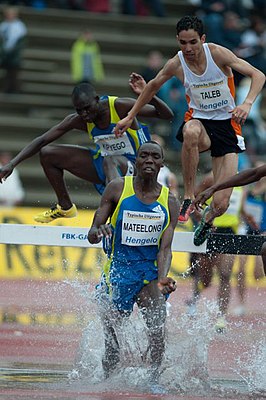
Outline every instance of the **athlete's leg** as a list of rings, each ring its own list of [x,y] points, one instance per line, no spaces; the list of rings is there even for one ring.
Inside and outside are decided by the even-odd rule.
[[[199,153],[205,151],[209,149],[211,144],[209,137],[204,127],[200,121],[196,120],[191,120],[186,123],[183,127],[183,142],[181,154],[182,170],[183,179],[184,185],[184,200],[181,205],[178,220],[179,223],[184,223],[188,221],[190,213],[193,211],[191,204],[194,197],[196,174],[199,161]]]
[[[184,199],[194,199],[194,194],[196,174],[199,160],[199,153],[205,151],[209,149],[211,144],[210,139],[205,129],[200,121],[196,120],[191,120],[186,123],[183,128],[183,142],[181,154],[182,167],[182,171],[184,183]]]
[[[199,270],[201,267],[201,257],[200,253],[191,253],[190,256],[190,275],[192,276],[193,280],[193,285],[192,298],[187,300],[186,303],[187,303],[189,307],[195,305],[200,296],[200,283]]]
[[[229,188],[214,193],[212,202],[210,206],[206,208],[204,213],[200,224],[195,231],[193,241],[196,246],[201,245],[209,236],[211,232],[212,228],[212,223],[215,218],[225,213],[229,205],[230,198],[233,188]],[[217,183],[221,182],[234,175],[237,173],[238,161],[238,155],[235,153],[229,153],[225,155],[220,157],[213,157],[212,161],[213,163],[213,170],[214,182]]]
[[[238,155],[235,153],[230,153],[220,157],[213,157],[213,168],[214,182],[217,183],[221,182],[236,174],[238,166]],[[225,213],[229,205],[230,198],[233,188],[228,188],[214,193],[212,202],[209,210],[206,215],[205,222],[211,224],[215,218]]]
[[[140,309],[148,329],[148,333],[149,347],[151,359],[152,367],[151,379],[156,382],[159,377],[159,368],[161,364],[164,354],[165,348],[165,330],[166,310],[165,299],[158,288],[156,279],[143,288],[139,294],[137,300],[137,304]]]
[[[246,273],[245,273],[248,255],[239,255],[238,258],[239,262],[239,266],[237,274],[237,289],[239,297],[240,304],[243,308],[244,306],[246,295],[246,289],[247,291],[246,284]]]
[[[110,295],[108,287],[106,283],[106,277],[107,276],[103,275],[100,284],[96,288],[96,296],[98,308],[98,313],[100,317],[103,328],[104,338],[104,353],[102,359],[102,365],[104,373],[104,377],[108,378],[111,373],[116,369],[119,363],[120,359],[120,350],[119,337],[121,337],[121,329],[123,329],[123,323],[124,319],[130,315],[131,311],[124,310],[119,311],[113,301],[113,290]]]
[[[227,312],[231,294],[231,287],[230,280],[233,267],[234,263],[235,257],[234,255],[224,254],[216,254],[216,266],[219,276],[218,302],[218,306],[219,308],[220,314],[224,316]]]
[[[216,256],[211,254],[197,253],[197,276],[194,282],[194,295],[196,300],[200,297],[200,293],[205,289],[210,286],[212,278],[213,272],[213,266],[215,257]]]
[[[135,174],[134,173],[134,169],[133,165],[126,157],[122,156],[105,156],[103,162],[103,170],[106,177],[106,184],[109,183],[112,179],[129,174],[128,171],[130,167],[132,171],[131,175]]]
[[[101,317],[101,321],[103,325],[105,348],[104,357],[103,355],[102,364],[105,378],[108,378],[109,376],[114,370],[119,362],[120,358],[119,351],[119,345],[116,334],[115,326],[119,324],[119,317],[117,313],[112,313],[110,309],[110,311],[102,314]]]
[[[259,256],[255,256],[254,274],[254,278],[257,280],[264,278],[264,274],[263,259]]]
[[[92,183],[101,183],[94,166],[88,149],[82,147],[66,145],[50,145],[42,148],[40,155],[41,164],[46,175],[57,196],[58,203],[65,211],[72,207],[72,202],[68,193],[64,179],[64,169],[77,177]]]
[[[193,273],[193,291],[192,298],[189,300],[187,302],[189,308],[188,313],[193,316],[196,312],[196,304],[200,297],[202,291],[210,286],[212,278],[213,272],[213,255],[209,254],[193,253],[192,261],[195,265],[195,269]]]
[[[199,281],[201,285],[201,290],[202,290],[209,287],[211,283],[213,274],[213,267],[215,262],[216,256],[215,254],[207,254],[201,253],[203,254],[199,254],[200,258],[199,267]]]
[[[264,242],[262,246],[261,253],[263,263],[264,271],[265,276],[266,274],[266,242]]]

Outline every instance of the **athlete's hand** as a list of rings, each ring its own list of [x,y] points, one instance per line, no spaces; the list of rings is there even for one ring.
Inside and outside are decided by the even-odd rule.
[[[168,294],[176,290],[176,283],[173,279],[169,277],[165,277],[160,279],[157,284],[159,289],[163,295]]]
[[[242,104],[237,106],[231,111],[230,112],[232,115],[232,119],[237,123],[242,125],[245,123],[251,108],[251,104],[243,102],[245,103]]]
[[[118,122],[113,131],[115,133],[116,137],[121,137],[126,130],[132,125],[134,118],[127,116]]]
[[[135,94],[140,95],[146,85],[146,82],[142,76],[134,72],[132,73],[131,74],[129,80],[129,84],[131,88]]]
[[[192,203],[192,207],[199,211],[203,209],[203,205],[206,205],[206,201],[212,196],[215,191],[212,187],[211,187],[198,194]]]
[[[12,163],[9,163],[0,168],[0,183],[3,183],[12,173],[14,169],[14,167]]]
[[[112,237],[112,230],[109,224],[104,224],[99,227],[100,228],[95,227],[91,227],[88,234],[88,241],[93,244],[99,243],[102,239],[103,237],[110,238]]]

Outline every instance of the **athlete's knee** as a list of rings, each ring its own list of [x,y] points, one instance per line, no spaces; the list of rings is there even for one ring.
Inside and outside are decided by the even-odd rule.
[[[214,217],[217,217],[224,214],[227,210],[229,206],[229,203],[230,199],[226,197],[217,199],[214,198],[211,204],[212,211],[214,215]]]
[[[52,146],[44,146],[44,147],[40,149],[39,154],[39,155],[41,162],[43,162],[47,161],[50,157],[54,157],[53,153],[53,149]]]
[[[187,145],[192,146],[190,147],[197,145],[201,131],[201,126],[199,121],[195,120],[191,121],[189,121],[185,124],[183,128],[183,132],[184,144]]]

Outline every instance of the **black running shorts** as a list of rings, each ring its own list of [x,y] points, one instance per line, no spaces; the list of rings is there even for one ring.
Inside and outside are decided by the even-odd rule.
[[[237,135],[231,123],[231,118],[226,120],[210,120],[197,118],[203,125],[211,141],[211,146],[210,148],[212,157],[220,157],[226,154],[231,153],[242,153],[245,149],[245,145],[243,137],[239,135]],[[176,137],[179,141],[183,142],[183,128],[186,122],[183,123],[179,129]]]

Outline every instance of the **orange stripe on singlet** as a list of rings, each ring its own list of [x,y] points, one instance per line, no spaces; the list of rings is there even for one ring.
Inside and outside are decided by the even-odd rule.
[[[232,76],[230,77],[228,77],[228,86],[231,94],[234,99],[235,99],[235,90],[234,77]],[[242,132],[241,125],[237,123],[233,120],[231,118],[231,124],[236,134],[242,136]]]
[[[186,122],[193,118],[193,109],[191,108],[190,107],[186,113],[185,113],[184,117],[184,121]],[[186,93],[186,99],[188,106],[190,103],[190,98]]]

